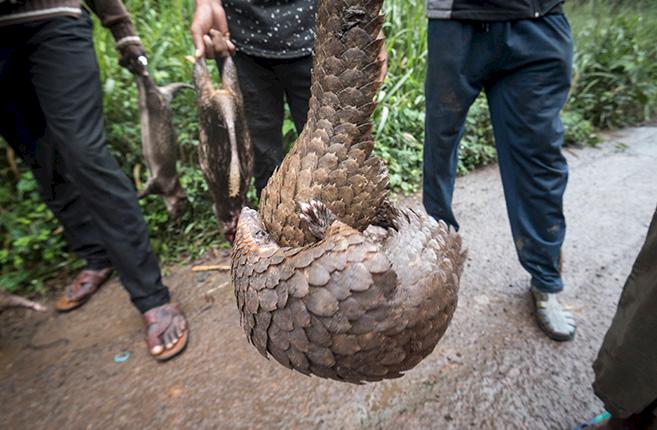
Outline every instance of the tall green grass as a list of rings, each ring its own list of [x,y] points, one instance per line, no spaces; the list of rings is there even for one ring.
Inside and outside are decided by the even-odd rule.
[[[578,113],[598,127],[606,129],[639,123],[653,118],[657,110],[657,1],[617,1],[608,3],[597,0],[586,2],[574,7],[571,20],[576,33],[577,47],[575,57],[575,68],[573,89],[568,109]]]
[[[563,118],[567,127],[567,143],[596,143],[592,124],[604,128],[637,123],[655,115],[656,110],[655,89],[657,82],[655,43],[657,39],[657,15],[654,1],[635,3],[617,0],[581,0],[569,3],[569,14],[576,41],[575,82],[569,104]],[[393,189],[403,192],[416,192],[421,177],[422,145],[424,134],[424,77],[426,70],[426,22],[422,0],[386,0],[385,5],[386,21],[384,29],[390,61],[387,79],[377,98],[379,106],[375,113],[374,124],[377,143],[375,151],[387,164]],[[20,179],[15,176],[5,158],[0,157],[0,173],[5,180],[0,183],[0,285],[5,289],[26,288],[36,290],[42,287],[42,281],[65,267],[76,267],[64,251],[64,241],[55,219],[40,201],[31,174],[24,172]],[[176,128],[178,133],[181,180],[189,195],[191,207],[180,221],[170,222],[160,198],[153,196],[141,202],[152,236],[153,247],[165,263],[198,256],[208,250],[227,246],[219,234],[205,183],[199,170],[197,157],[198,135],[194,96],[192,92],[183,92],[174,102]],[[94,34],[104,91],[105,119],[108,144],[127,174],[138,184],[143,184],[147,175],[141,153],[136,87],[132,75],[118,66],[114,43],[108,31],[96,23]],[[193,50],[188,30],[194,7],[194,0],[128,0],[127,5],[148,53],[151,73],[159,84],[175,81],[191,81],[191,65],[185,59]],[[474,103],[466,124],[466,133],[461,145],[460,174],[495,161],[494,143],[485,100],[482,96]],[[289,119],[283,129],[290,143],[296,134]],[[5,144],[0,141],[0,154],[5,152]]]

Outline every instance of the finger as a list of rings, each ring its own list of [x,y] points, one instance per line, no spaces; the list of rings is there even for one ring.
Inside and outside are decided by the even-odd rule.
[[[140,76],[146,76],[147,72],[145,68],[141,62],[137,59],[134,59],[132,63],[133,63],[134,74]]]
[[[215,57],[219,57],[224,58],[228,56],[229,52],[227,44],[227,40],[222,33],[214,29],[210,31],[212,38],[214,49]]]
[[[137,76],[142,75],[143,73],[143,67],[141,67],[141,63],[133,56],[127,56],[125,59],[124,63],[124,67],[126,67],[129,72]]]
[[[139,75],[144,76],[148,76],[148,74],[149,74],[146,66],[138,59],[135,60],[135,61],[137,65],[137,68]]]
[[[205,48],[205,57],[209,59],[214,59],[215,57],[214,47],[212,39],[207,35],[203,35],[203,40]]]
[[[195,51],[195,56],[197,59],[203,57],[205,53],[204,33],[200,25],[196,22],[194,22],[191,27],[192,36],[194,45],[196,50]]]
[[[236,46],[230,40],[226,40],[227,47],[228,51],[231,56],[235,54],[236,50]]]
[[[196,51],[196,58],[202,58],[206,53],[205,51],[206,47],[203,40],[203,36],[207,33],[209,29],[213,27],[213,12],[212,12],[214,0],[206,2],[200,2],[195,11],[192,23],[191,30]]]
[[[227,19],[224,8],[214,1],[212,4],[213,22],[213,28],[217,29],[224,34],[229,32],[229,29]]]

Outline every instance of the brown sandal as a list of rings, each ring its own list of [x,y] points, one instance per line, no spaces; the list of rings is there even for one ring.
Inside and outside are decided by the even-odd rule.
[[[144,318],[147,329],[147,337],[146,341],[149,352],[157,361],[165,361],[172,358],[182,352],[186,347],[188,340],[188,331],[187,322],[183,314],[175,304],[168,304],[151,309],[144,314]],[[167,329],[171,326],[173,319],[178,316],[182,317],[184,321],[180,336],[171,349],[164,349],[160,354],[154,354],[151,352],[154,346],[160,344],[164,345],[165,341],[162,336]]]
[[[68,312],[77,308],[84,304],[102,285],[108,281],[111,276],[113,270],[111,267],[97,271],[93,270],[83,270],[77,275],[72,284],[67,287],[64,294],[57,301],[55,307],[58,312]]]

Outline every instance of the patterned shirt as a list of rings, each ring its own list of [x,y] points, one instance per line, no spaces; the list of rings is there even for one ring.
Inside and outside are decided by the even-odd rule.
[[[316,0],[223,0],[223,6],[226,12],[232,40],[240,51],[252,56],[268,58],[296,58],[311,55],[314,44],[315,32]]]

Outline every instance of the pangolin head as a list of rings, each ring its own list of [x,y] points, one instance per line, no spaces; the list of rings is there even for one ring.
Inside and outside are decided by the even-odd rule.
[[[261,248],[271,246],[275,246],[275,243],[267,232],[258,212],[245,206],[242,210],[237,223],[237,230],[235,236],[235,241],[257,248]]]

